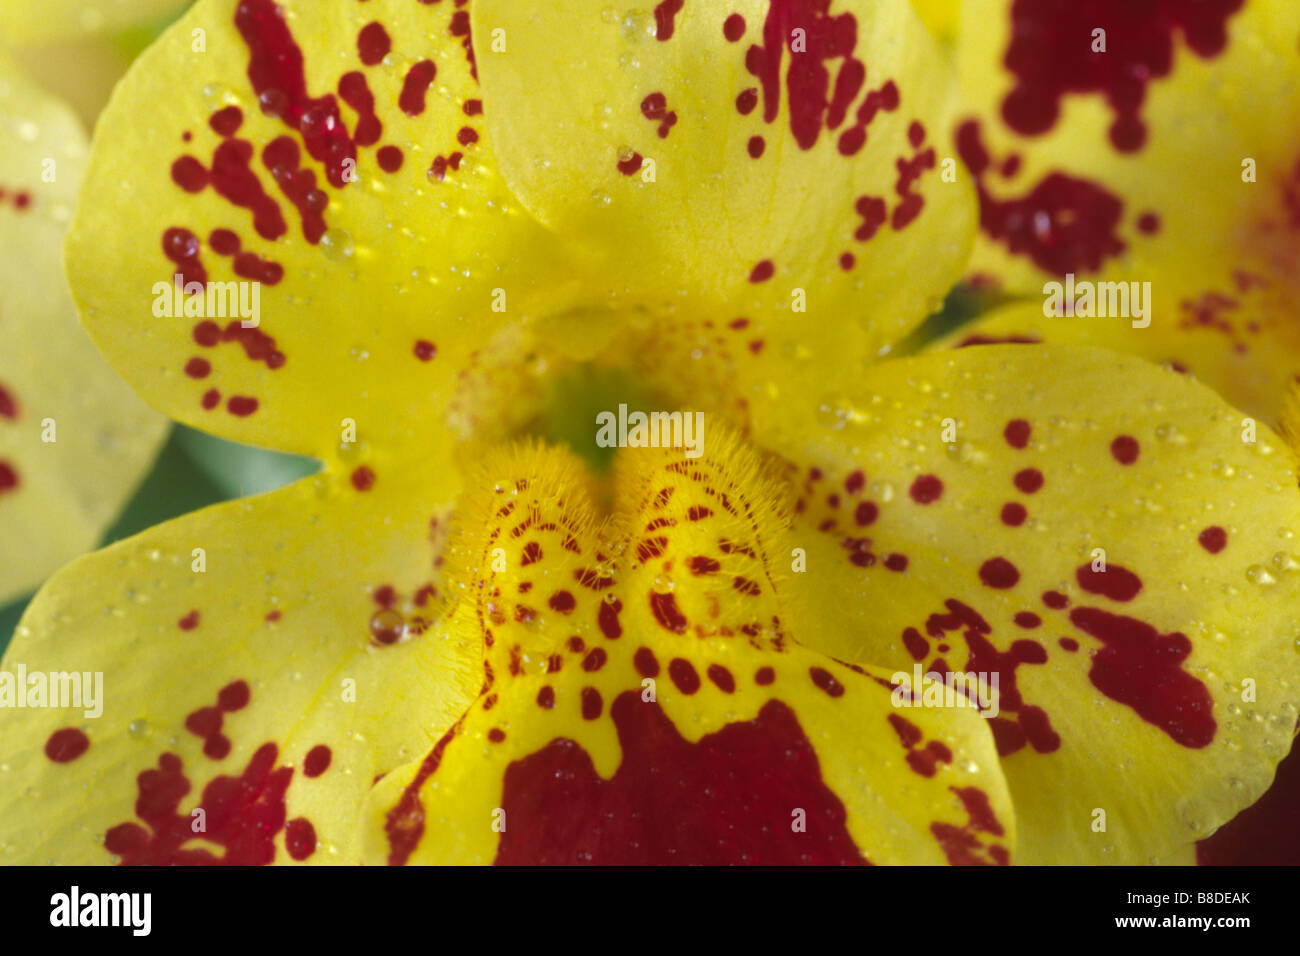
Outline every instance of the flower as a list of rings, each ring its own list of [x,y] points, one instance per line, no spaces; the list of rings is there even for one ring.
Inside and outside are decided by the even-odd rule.
[[[320,456],[323,472],[264,497],[208,508],[86,557],[54,577],[32,603],[5,662],[102,674],[114,689],[101,718],[34,707],[5,713],[0,844],[24,859],[97,862],[1010,862],[1126,862],[1176,858],[1263,792],[1296,723],[1296,664],[1288,606],[1300,582],[1287,544],[1300,515],[1293,451],[1266,427],[1243,444],[1234,411],[1206,387],[1134,358],[1088,348],[999,346],[882,360],[963,270],[975,222],[972,190],[946,180],[929,135],[951,123],[940,55],[907,3],[662,3],[646,16],[613,17],[592,0],[552,8],[490,0],[442,5],[204,0],[136,63],[103,118],[67,256],[76,298],[105,351],[139,391],[180,419],[226,436]],[[704,414],[700,447],[620,447],[611,470],[527,437],[573,435],[575,414],[626,408]],[[146,292],[178,271],[188,281],[260,281],[259,324],[215,320],[196,290],[179,316],[156,316]],[[927,704],[912,668],[945,676],[956,667],[1000,682],[997,713]]]
[[[29,592],[66,562],[94,547],[147,470],[166,433],[167,420],[148,409],[101,358],[79,325],[62,270],[61,248],[87,158],[86,137],[70,108],[29,81],[10,60],[0,54],[0,133],[4,146],[0,162],[0,518],[9,540],[0,555],[0,605]]]
[[[941,24],[961,15],[953,49],[960,77],[962,105],[952,139],[980,191],[981,231],[971,274],[1033,301],[1002,309],[947,342],[1014,339],[1094,344],[1125,351],[1194,375],[1249,414],[1277,424],[1288,388],[1300,371],[1300,343],[1293,318],[1300,304],[1294,266],[1300,222],[1300,155],[1290,131],[1300,113],[1300,7],[1257,0],[1133,5],[1116,0],[1061,4],[1046,0],[948,0]],[[1068,273],[1086,283],[1148,283],[1150,301],[1144,318],[1115,308],[1045,316],[1043,295]]]

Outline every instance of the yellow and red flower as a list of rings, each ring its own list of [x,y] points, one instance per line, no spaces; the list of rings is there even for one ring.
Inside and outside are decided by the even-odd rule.
[[[79,560],[36,597],[5,660],[33,671],[104,672],[111,703],[98,720],[41,708],[5,713],[0,845],[19,859],[125,863],[742,862],[932,863],[1151,862],[1176,858],[1259,796],[1290,745],[1299,691],[1292,605],[1298,592],[1296,456],[1267,426],[1242,443],[1239,414],[1207,387],[1136,358],[1082,346],[995,346],[885,359],[964,271],[976,225],[975,189],[941,177],[942,140],[957,121],[940,51],[906,2],[666,0],[645,14],[614,15],[602,0],[546,7],[499,0],[345,3],[203,0],[136,63],[103,116],[67,254],[74,294],[96,342],[143,396],[178,419],[224,436],[320,457],[322,473],[265,496],[206,509]],[[703,413],[701,449],[622,447],[610,468],[536,439],[592,434],[591,414],[620,406]],[[203,314],[155,315],[153,287],[180,282],[260,282],[259,325]],[[912,669],[998,675],[998,713],[927,705]]]

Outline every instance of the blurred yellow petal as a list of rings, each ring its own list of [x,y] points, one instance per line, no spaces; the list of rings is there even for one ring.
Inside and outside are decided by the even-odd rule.
[[[167,17],[180,11],[190,0],[7,0],[0,10],[0,43],[11,45],[37,43],[120,30]]]
[[[1081,313],[1037,323],[1048,341],[1099,344],[1185,367],[1240,407],[1275,424],[1287,385],[1300,370],[1300,342],[1294,319],[1300,300],[1294,264],[1300,244],[1300,154],[1292,132],[1300,118],[1300,5],[1253,0],[1198,4],[1058,3],[1051,0],[970,0],[963,5],[957,53],[963,102],[955,145],[980,188],[981,235],[970,271],[1015,293],[1044,296],[1044,284],[1072,272],[1081,281],[1118,282],[1147,300],[1143,316],[1131,305],[1116,318]]]
[[[804,466],[794,539],[806,553],[806,572],[792,575],[788,586],[822,622],[810,644],[834,657],[912,671],[997,675],[1000,695],[992,725],[1016,806],[1019,861],[1034,863],[1145,863],[1206,835],[1261,795],[1290,744],[1300,693],[1300,657],[1296,652],[1300,511],[1293,455],[1282,440],[1262,426],[1244,442],[1241,415],[1203,386],[1139,360],[1093,348],[990,345],[883,363],[845,391],[846,415],[837,423],[819,424],[811,402],[791,402],[774,446]]]
[[[443,517],[451,491],[429,462],[412,462],[410,469],[359,493],[345,473],[327,472],[259,498],[223,504],[168,523],[79,560],[55,576],[32,602],[0,667],[0,692],[24,692],[27,707],[6,705],[0,757],[0,853],[12,863],[317,863],[347,864],[359,860],[357,813],[374,777],[422,753],[465,707],[483,679],[478,653],[433,626],[442,613],[430,535],[431,520]],[[55,701],[52,671],[92,681],[95,701]],[[43,708],[33,705],[35,676],[48,686]]]
[[[423,426],[396,409],[420,408],[425,422],[437,419],[472,354],[506,321],[561,307],[571,287],[552,252],[556,244],[510,198],[494,171],[493,150],[483,136],[483,101],[462,43],[462,13],[449,4],[372,3],[323,8],[305,0],[277,5],[267,0],[204,0],[136,60],[102,117],[67,255],[74,293],[93,337],[146,399],[183,422],[229,438],[322,456],[333,453],[349,421],[364,439],[395,444],[424,441]],[[175,276],[207,285],[184,297],[173,289]]]
[[[77,320],[63,273],[61,247],[86,162],[85,136],[68,107],[38,89],[6,61],[0,59],[0,524],[5,528],[6,544],[0,551],[0,604],[31,590],[62,564],[94,546],[149,468],[166,432],[167,421],[149,410],[103,361]]]
[[[477,0],[470,9],[488,128],[504,179],[535,217],[579,247],[595,306],[723,318],[743,316],[774,326],[791,343],[815,327],[844,354],[874,354],[936,309],[965,262],[974,213],[969,185],[945,180],[933,136],[951,125],[951,86],[937,47],[906,2],[775,3],[666,0],[653,8],[620,15],[604,0],[548,5]]]
[[[558,451],[530,449],[490,458],[463,509],[449,572],[463,589],[456,615],[464,639],[484,645],[486,679],[478,699],[424,757],[390,774],[376,788],[367,809],[366,858],[373,863],[1006,863],[1014,840],[1011,810],[991,739],[974,710],[896,712],[887,673],[848,667],[795,643],[818,622],[784,616],[778,569],[781,540],[779,489],[738,441],[723,431],[697,459],[672,450],[630,449],[619,454],[613,521],[602,524],[578,462]]]

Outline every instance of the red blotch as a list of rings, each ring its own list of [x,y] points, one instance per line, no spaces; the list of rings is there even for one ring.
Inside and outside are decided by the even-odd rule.
[[[584,719],[590,721],[598,719],[603,711],[603,700],[598,690],[592,687],[585,687],[581,690],[580,697],[581,712]]]
[[[903,631],[902,638],[905,647],[914,660],[923,661],[928,657],[930,649],[929,643],[916,628],[908,627]]]
[[[668,672],[672,681],[681,692],[691,696],[699,690],[701,683],[698,673],[690,662],[682,658],[674,658],[669,663]]]
[[[731,724],[693,744],[685,741],[657,703],[644,704],[637,693],[627,692],[617,697],[611,709],[623,757],[616,774],[606,782],[597,775],[590,757],[571,739],[558,739],[506,769],[502,805],[512,825],[503,833],[495,862],[505,865],[536,864],[652,865],[657,864],[861,864],[866,862],[848,835],[844,806],[822,780],[816,754],[789,707],[779,701],[768,701],[754,721]],[[792,833],[789,814],[794,806],[806,809],[808,826],[806,833]]]
[[[554,709],[555,699],[554,689],[549,685],[544,685],[538,692],[536,700],[538,706],[546,710]]]
[[[843,122],[849,107],[862,88],[865,78],[865,65],[853,55],[857,42],[857,20],[850,12],[831,16],[829,0],[772,0],[763,28],[762,45],[752,44],[746,52],[746,70],[759,81],[763,95],[765,121],[770,124],[778,117],[781,101],[781,69],[783,57],[789,57],[785,83],[791,132],[799,148],[809,150],[816,142],[822,129],[835,129]],[[792,31],[799,28],[806,40],[806,49],[796,54],[789,50]],[[827,64],[839,60],[833,83]]]
[[[687,626],[687,620],[679,609],[674,593],[662,593],[651,591],[649,595],[649,603],[656,622],[665,629],[675,633],[683,633]]]
[[[1124,251],[1126,245],[1114,234],[1123,213],[1122,200],[1096,183],[1057,172],[1050,173],[1020,199],[997,199],[985,188],[984,177],[992,161],[982,143],[978,120],[969,120],[958,128],[956,140],[958,153],[975,178],[979,202],[981,228],[989,237],[1006,245],[1012,254],[1028,256],[1040,269],[1059,275],[1097,271],[1105,260]]]
[[[217,254],[227,256],[232,255],[239,251],[241,247],[240,237],[230,229],[213,229],[209,236],[209,245]],[[209,323],[215,328],[215,323]],[[215,344],[215,339],[213,342],[207,344]]]
[[[1146,622],[1094,608],[1082,607],[1071,611],[1070,621],[1082,631],[1103,642],[1105,646],[1093,656],[1089,677],[1094,686],[1108,697],[1130,707],[1144,720],[1156,726],[1181,745],[1193,749],[1205,747],[1214,739],[1217,726],[1212,714],[1212,698],[1206,686],[1179,666],[1190,654],[1192,645],[1186,636],[1178,632],[1162,635]]]
[[[906,570],[909,564],[909,559],[904,555],[897,553],[891,553],[883,561],[884,566],[889,570],[895,572],[901,572]]]
[[[170,172],[172,180],[183,190],[189,193],[200,193],[209,183],[209,175],[207,170],[200,161],[189,155],[178,157],[173,163]]]
[[[1027,512],[1024,506],[1019,503],[1011,502],[1003,505],[1001,512],[1001,521],[1006,525],[1016,527],[1020,526],[1026,520]]]
[[[617,599],[612,600],[602,601],[598,613],[598,625],[603,635],[608,639],[618,639],[622,633],[622,629],[619,617],[623,604]]]
[[[425,59],[415,64],[407,71],[399,99],[399,106],[403,112],[412,117],[420,115],[425,110],[427,89],[436,77],[436,65],[430,60]]]
[[[413,350],[414,355],[421,361],[429,361],[436,356],[437,350],[435,344],[425,340],[416,340]]]
[[[322,744],[314,747],[308,752],[304,760],[303,767],[304,777],[313,778],[321,776],[330,766],[332,758],[332,750],[326,745]]]
[[[201,404],[204,409],[211,410],[219,404],[220,400],[220,392],[216,389],[210,389],[204,393],[201,399]]]
[[[1013,481],[1016,487],[1022,492],[1028,494],[1036,493],[1042,487],[1044,480],[1042,473],[1037,468],[1028,468],[1020,471],[1014,476]]]
[[[883,199],[866,195],[857,198],[855,202],[855,211],[861,216],[862,221],[855,231],[854,238],[859,241],[868,241],[875,235],[879,228],[887,219],[887,208]]]
[[[732,13],[725,20],[723,26],[723,33],[726,40],[733,43],[738,41],[743,37],[746,30],[746,23],[744,17],[740,14],[736,13]]]
[[[364,65],[373,66],[381,62],[391,49],[391,40],[385,28],[379,22],[370,22],[358,33],[357,44],[359,58]]]
[[[209,124],[212,130],[223,137],[233,136],[241,127],[243,120],[242,110],[237,106],[231,105],[216,111],[209,117]]]
[[[771,260],[764,259],[757,263],[753,268],[749,276],[750,283],[761,283],[770,279],[774,274],[775,268]]]
[[[674,18],[683,8],[684,0],[663,0],[653,9],[656,23],[656,39],[661,42],[669,40],[673,36],[675,28]]]
[[[1115,114],[1108,133],[1112,144],[1121,152],[1134,152],[1144,145],[1148,131],[1140,116],[1148,82],[1170,75],[1174,64],[1174,31],[1181,31],[1188,47],[1201,58],[1215,57],[1227,44],[1226,20],[1243,6],[1243,0],[1212,0],[1202,3],[1167,0],[1117,7],[1113,0],[1087,0],[1066,4],[1051,0],[1019,0],[1011,8],[1011,38],[1004,61],[1017,83],[1002,101],[1001,114],[1008,127],[1025,136],[1041,135],[1051,129],[1058,119],[1062,100],[1069,94],[1100,94]],[[1124,28],[1108,30],[1106,52],[1093,52],[1090,38],[1094,27],[1113,23]]]
[[[1017,613],[1014,617],[1014,621],[1017,626],[1026,629],[1033,629],[1039,627],[1042,623],[1040,617],[1032,612],[1025,611]]]
[[[337,188],[344,186],[344,160],[356,158],[355,147],[341,119],[337,102],[329,95],[316,99],[308,97],[301,49],[297,46],[278,6],[273,0],[241,0],[235,10],[235,24],[249,49],[248,77],[264,111],[279,117],[291,130],[301,135],[308,153],[325,165],[328,181]]]
[[[302,861],[310,857],[315,851],[317,847],[317,837],[313,824],[305,818],[296,818],[285,825],[285,839],[286,849],[290,857],[296,861]]]
[[[572,593],[565,590],[561,590],[554,593],[550,598],[548,603],[551,608],[557,612],[566,614],[571,613],[576,606],[576,600]]]
[[[1016,419],[1009,421],[1004,430],[1004,438],[1011,447],[1018,449],[1022,449],[1026,447],[1031,436],[1032,428],[1028,422],[1022,419]]]
[[[191,814],[178,812],[179,805],[192,788],[180,758],[168,752],[160,756],[158,769],[144,770],[137,778],[138,796],[135,813],[150,829],[129,821],[108,829],[103,844],[107,851],[120,857],[122,865],[269,865],[275,858],[274,838],[286,824],[285,794],[294,772],[290,767],[274,767],[279,750],[274,743],[265,743],[252,756],[240,777],[217,776],[205,786],[199,805],[205,812],[207,830],[195,834]],[[212,853],[211,844],[225,849],[223,857]],[[189,841],[203,843],[202,847],[184,848]],[[299,840],[304,836],[301,826],[297,828]]]
[[[819,667],[812,667],[809,671],[813,684],[833,699],[844,695],[844,686],[828,671]]]
[[[1130,465],[1139,458],[1140,447],[1138,441],[1131,436],[1124,435],[1115,438],[1112,442],[1110,448],[1111,453],[1115,460],[1124,465]]]
[[[660,666],[653,652],[648,648],[643,646],[638,648],[634,655],[634,665],[639,674],[644,677],[657,677],[660,671]]]
[[[633,151],[626,156],[619,159],[616,164],[618,170],[623,174],[628,176],[633,175],[641,168],[643,161],[642,155],[639,152]]]
[[[246,417],[254,413],[260,405],[256,398],[244,396],[231,396],[227,402],[227,410],[232,414],[239,417]]]
[[[997,589],[1008,589],[1012,587],[1019,581],[1020,575],[1014,564],[1002,557],[994,557],[984,562],[979,569],[979,577],[986,586]]]
[[[185,374],[191,378],[200,379],[207,377],[211,371],[211,366],[207,359],[199,357],[192,357],[187,362],[184,368]]]
[[[750,157],[754,159],[760,158],[763,154],[765,150],[765,141],[763,137],[759,136],[752,136],[747,143],[747,151]]]
[[[45,743],[44,750],[45,754],[50,761],[57,763],[65,763],[75,760],[87,751],[90,745],[89,739],[81,730],[74,728],[63,728],[52,733]]]
[[[350,479],[355,489],[362,492],[366,492],[373,486],[376,479],[374,471],[368,466],[358,466],[351,474]]]
[[[1041,597],[1044,604],[1053,609],[1061,609],[1069,605],[1069,599],[1063,594],[1056,591],[1045,591]]]
[[[376,160],[381,169],[388,173],[395,173],[401,168],[404,158],[403,152],[399,147],[391,145],[385,145],[376,152]]]
[[[879,508],[874,502],[864,501],[859,503],[855,509],[854,516],[855,523],[860,526],[867,526],[873,523],[878,518]]]
[[[1145,212],[1137,219],[1137,227],[1140,232],[1147,235],[1154,235],[1160,230],[1160,218],[1155,212]]]
[[[1216,554],[1222,551],[1227,545],[1227,532],[1220,526],[1210,526],[1201,531],[1198,537],[1199,544],[1209,553]]]
[[[1089,593],[1102,595],[1112,600],[1123,602],[1131,601],[1143,587],[1141,579],[1134,573],[1116,564],[1109,564],[1104,571],[1094,570],[1091,564],[1085,564],[1076,569],[1076,578],[1080,586]]]
[[[167,228],[162,237],[162,249],[166,257],[173,262],[183,284],[194,282],[205,284],[207,280],[207,274],[199,259],[200,244],[198,238],[189,230],[178,227]]]
[[[910,497],[919,504],[929,504],[939,499],[942,495],[944,487],[942,481],[935,475],[923,475],[915,479],[909,490]]]
[[[182,630],[191,630],[198,626],[200,615],[199,610],[192,610],[178,621],[178,627]]]

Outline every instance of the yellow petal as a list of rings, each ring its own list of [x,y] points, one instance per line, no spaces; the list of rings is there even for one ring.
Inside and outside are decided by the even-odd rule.
[[[149,402],[187,423],[229,438],[323,456],[335,451],[350,421],[363,440],[424,443],[415,421],[434,421],[471,355],[507,320],[556,309],[568,294],[549,239],[503,190],[483,131],[482,100],[462,43],[464,14],[451,4],[367,3],[323,11],[318,3],[201,2],[136,61],[103,115],[67,254],[74,292],[88,328],[106,354]],[[177,315],[171,281],[179,273],[185,282],[211,280],[204,294],[185,303],[200,314]]]
[[[822,623],[812,646],[835,657],[909,670],[982,674],[999,680],[998,713],[990,716],[1016,807],[1019,857],[1024,862],[1148,862],[1211,832],[1261,795],[1289,744],[1298,704],[1295,603],[1300,585],[1300,503],[1291,451],[1263,425],[1244,442],[1241,416],[1205,387],[1130,357],[1093,349],[1004,345],[955,350],[881,364],[845,392],[847,413],[835,429],[819,423],[813,401],[786,403],[770,444],[802,463],[795,540],[805,551],[806,571],[790,575],[790,585]]]
[[[55,576],[32,602],[0,667],[0,694],[24,673],[74,672],[92,676],[96,705],[1,709],[0,845],[9,863],[129,863],[357,863],[357,813],[374,777],[422,753],[464,708],[483,679],[477,653],[439,632],[440,603],[430,535],[431,520],[445,517],[449,490],[426,463],[357,492],[346,473],[327,472],[259,498],[223,504],[171,522],[81,559]]]
[[[1287,383],[1300,369],[1300,342],[1292,317],[1300,303],[1300,286],[1295,281],[1297,170],[1300,157],[1291,131],[1300,117],[1300,6],[1262,2],[1160,8],[1115,4],[1061,11],[1051,4],[976,0],[964,4],[957,53],[964,104],[955,142],[980,188],[982,233],[970,271],[1040,300],[1045,283],[1073,272],[1079,280],[1136,283],[1150,301],[1145,317],[1126,309],[1119,319],[1078,314],[1037,323],[1045,340],[1097,344],[1184,366],[1241,408],[1275,423]]]
[[[48,0],[7,0],[0,12],[0,42],[11,45],[43,42],[119,30],[177,13],[189,0]]]
[[[619,454],[613,521],[602,525],[577,461],[557,451],[530,449],[489,459],[461,513],[464,525],[451,546],[451,575],[463,584],[457,620],[465,639],[485,645],[486,680],[477,700],[424,757],[390,774],[376,787],[366,813],[366,856],[373,863],[1007,863],[1014,840],[1011,810],[989,733],[973,711],[896,711],[888,673],[843,665],[796,643],[817,621],[785,616],[775,563],[781,548],[779,498],[750,452],[725,433],[717,433],[700,459],[676,451],[630,448]]]
[[[801,6],[783,3],[670,0],[640,11],[619,15],[603,0],[582,0],[555,7],[489,0],[470,6],[489,129],[505,180],[536,218],[578,245],[598,305],[721,317],[745,316],[804,331],[817,327],[844,352],[869,354],[900,337],[938,304],[965,261],[973,215],[969,185],[941,181],[944,151],[934,149],[934,135],[950,125],[950,85],[936,45],[905,1]]]
[[[1077,279],[1072,287],[1078,292],[1091,284],[1092,312],[1104,309],[1108,315],[1045,315],[1053,296],[1051,290],[1042,298],[1001,307],[929,344],[928,350],[1003,342],[1042,343],[1107,347],[1140,356],[1166,368],[1182,372],[1213,387],[1246,415],[1257,416],[1274,428],[1282,421],[1283,396],[1300,371],[1300,331],[1296,326],[1294,309],[1277,288],[1248,290],[1220,296],[1211,293],[1177,308],[1161,308],[1161,291],[1171,286],[1154,283],[1145,291],[1141,284]],[[1154,305],[1145,318],[1137,318],[1115,305],[1140,300]],[[1225,330],[1238,329],[1244,333],[1239,348],[1225,340]],[[1067,283],[1062,282],[1060,302],[1064,303]],[[1246,332],[1247,327],[1263,331]]]
[[[7,542],[0,550],[0,604],[32,589],[65,562],[93,547],[148,469],[166,431],[166,421],[149,410],[104,362],[79,324],[63,275],[61,245],[85,165],[85,135],[67,106],[40,91],[6,61],[0,60],[0,520]]]

